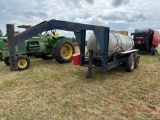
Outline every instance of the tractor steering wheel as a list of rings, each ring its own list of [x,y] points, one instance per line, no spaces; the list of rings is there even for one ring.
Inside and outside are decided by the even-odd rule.
[[[56,30],[51,30],[51,32],[54,36],[56,32]]]
[[[47,30],[43,35],[44,36],[50,36],[51,34],[51,32],[50,34]]]

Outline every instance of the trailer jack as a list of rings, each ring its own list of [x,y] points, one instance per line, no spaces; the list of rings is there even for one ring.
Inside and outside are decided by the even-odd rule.
[[[93,50],[89,50],[89,60],[88,69],[88,73],[87,78],[93,78],[92,73],[92,67],[93,55]]]

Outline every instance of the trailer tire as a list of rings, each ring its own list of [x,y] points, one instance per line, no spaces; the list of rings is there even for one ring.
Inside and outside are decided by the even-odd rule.
[[[54,47],[54,56],[57,62],[62,63],[68,63],[72,61],[72,56],[75,52],[75,48],[73,44],[70,39],[64,38],[63,38],[57,42]]]
[[[135,64],[134,57],[133,56],[129,56],[126,61],[126,71],[131,72],[134,70]]]
[[[30,64],[30,59],[26,56],[17,56],[17,61],[18,69],[21,70],[25,70],[29,68]]]
[[[152,55],[157,55],[158,54],[158,50],[155,48],[154,47],[151,51]]]
[[[135,55],[134,56],[134,67],[135,69],[138,68],[139,64],[139,57],[141,56]]]

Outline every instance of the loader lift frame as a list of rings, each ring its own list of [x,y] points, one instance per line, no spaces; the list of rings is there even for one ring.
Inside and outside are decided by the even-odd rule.
[[[85,46],[86,34],[86,30],[92,30],[94,33],[101,48],[102,52],[102,56],[101,60],[102,60],[101,70],[106,71],[117,66],[119,66],[120,62],[120,60],[117,60],[111,63],[108,62],[108,56],[109,38],[109,34],[110,28],[108,27],[92,25],[84,24],[77,23],[64,21],[56,20],[52,19],[54,20],[46,21],[45,21],[37,25],[32,27],[21,33],[15,36],[14,35],[14,25],[12,24],[7,24],[7,33],[9,41],[9,49],[11,61],[10,64],[10,69],[11,71],[15,71],[18,70],[17,62],[17,58],[15,52],[15,46],[28,39],[36,35],[45,31],[56,29],[69,31],[73,31],[80,48],[80,66],[87,66],[88,68],[88,73],[87,77],[92,77],[93,59],[94,61],[93,54],[93,50],[89,50],[89,58],[87,62],[85,59]],[[131,52],[130,52],[126,54],[131,54]]]

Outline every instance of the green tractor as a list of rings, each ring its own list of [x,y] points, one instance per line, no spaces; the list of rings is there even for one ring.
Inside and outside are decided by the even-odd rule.
[[[0,60],[3,60],[2,54],[2,50],[3,52],[5,48],[4,49],[5,43],[5,42],[7,39],[7,37],[3,36],[1,29],[0,31]],[[8,44],[8,43],[7,42],[7,44]]]
[[[48,32],[48,31],[43,34],[40,34],[25,41],[16,46],[16,50],[18,69],[20,70],[24,70],[29,68],[30,64],[30,60],[28,56],[29,55],[33,55],[36,57],[44,59],[42,60],[47,60],[55,58],[56,61],[62,64],[63,63],[68,63],[72,61],[72,56],[75,52],[75,48],[71,40],[63,36],[59,36],[59,34],[54,31]],[[9,66],[10,64],[10,57],[8,47],[8,42],[7,37],[1,37],[0,39],[3,38],[3,43],[4,43],[2,47],[3,49],[1,52],[1,57],[4,61],[5,64]],[[22,26],[18,26],[18,27],[23,28],[29,28],[29,26],[23,25]]]
[[[0,61],[2,59],[2,55],[1,51],[3,51],[4,45],[4,43],[2,39],[1,41],[2,34],[3,36],[1,29],[0,32]]]

